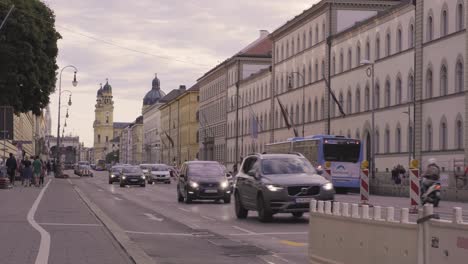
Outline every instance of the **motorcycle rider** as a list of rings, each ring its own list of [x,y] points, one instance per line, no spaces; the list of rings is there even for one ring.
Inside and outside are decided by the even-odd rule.
[[[430,186],[432,186],[434,183],[439,181],[440,177],[440,168],[437,164],[436,158],[432,158],[428,160],[428,164],[425,172],[422,176],[421,185],[421,194],[424,194]]]

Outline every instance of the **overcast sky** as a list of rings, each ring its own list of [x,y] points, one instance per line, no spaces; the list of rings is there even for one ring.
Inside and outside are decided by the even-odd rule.
[[[72,105],[66,133],[80,136],[80,140],[88,147],[93,145],[93,134],[94,108],[98,87],[108,78],[113,88],[114,104],[114,122],[132,122],[141,114],[142,100],[144,96],[151,88],[151,82],[156,72],[161,81],[161,87],[166,93],[182,84],[190,86],[208,70],[240,50],[258,37],[260,29],[265,29],[271,32],[319,0],[230,0],[85,0],[75,1],[65,0],[43,0],[55,11],[57,19],[56,26],[63,38],[59,43],[59,53],[58,64],[60,68],[73,63],[79,70],[78,77],[79,85],[74,89],[71,84],[73,73],[72,69],[65,71],[62,77],[62,89],[73,90]],[[56,134],[57,106],[57,94],[53,94],[51,99],[52,121],[52,133]]]

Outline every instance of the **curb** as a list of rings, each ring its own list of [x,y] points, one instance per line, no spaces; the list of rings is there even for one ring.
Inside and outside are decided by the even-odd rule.
[[[120,227],[110,218],[96,205],[77,187],[73,186],[75,190],[91,211],[103,224],[104,226],[121,247],[124,251],[135,264],[157,264],[154,259],[153,259],[148,255],[134,242],[128,236],[121,227]]]

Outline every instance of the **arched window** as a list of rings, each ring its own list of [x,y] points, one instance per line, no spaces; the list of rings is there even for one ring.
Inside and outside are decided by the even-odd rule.
[[[317,121],[319,118],[319,111],[317,98],[315,98],[314,107],[314,121]]]
[[[376,39],[375,54],[376,60],[380,59],[380,37],[378,36],[377,35]]]
[[[291,43],[291,56],[293,56],[294,55],[296,51],[295,50],[295,43],[294,38]]]
[[[431,69],[429,69],[427,70],[426,79],[426,98],[432,98],[433,96],[433,74]]]
[[[456,20],[457,30],[459,31],[465,28],[464,21],[464,8],[462,3],[459,3],[457,6],[457,13]]]
[[[440,150],[446,150],[447,148],[448,135],[447,128],[447,123],[445,119],[443,118],[440,125]]]
[[[444,65],[442,65],[440,73],[440,95],[443,96],[447,95],[448,93],[448,79],[447,75],[448,75],[447,71],[447,67]]]
[[[385,84],[385,106],[388,107],[391,105],[391,87],[390,80],[387,80]]]
[[[427,41],[432,41],[434,36],[433,33],[434,35],[433,28],[433,19],[432,15],[430,15],[427,20]]]
[[[390,153],[390,132],[389,128],[386,128],[384,136],[384,153]]]
[[[292,104],[290,107],[290,121],[293,122],[295,121],[294,108]]]
[[[339,65],[340,67],[340,73],[344,71],[344,57],[343,52],[341,49],[340,56],[340,63],[339,61],[340,65]]]
[[[391,54],[391,34],[389,31],[386,36],[386,56],[390,56]]]
[[[408,101],[413,101],[414,99],[414,78],[412,74],[410,74],[408,78]]]
[[[411,24],[409,28],[409,47],[412,48],[414,47],[414,39],[415,33],[414,28],[414,24]]]
[[[326,26],[324,22],[322,24],[322,39],[325,40],[326,38]]]
[[[326,61],[322,60],[321,65],[321,74],[322,74],[319,79],[323,79],[325,74],[325,62]]]
[[[462,92],[464,89],[464,69],[463,62],[460,60],[458,60],[456,66],[456,77],[455,86],[456,92]]]
[[[445,10],[442,10],[441,19],[441,36],[445,36],[448,35],[448,30],[449,32],[448,26],[449,28],[448,21],[448,16],[447,9],[443,9]]]
[[[315,79],[313,80],[318,81],[319,79],[319,73],[318,62],[316,59],[315,66]]]
[[[97,143],[101,143],[101,136],[99,133],[98,136],[96,137],[98,137],[97,141],[99,142]]]
[[[400,27],[397,31],[397,44],[396,46],[397,52],[401,52],[402,50],[402,30]]]
[[[396,139],[395,144],[395,151],[398,153],[402,152],[401,147],[401,128],[399,127],[398,126],[396,130],[395,141]]]
[[[308,105],[308,116],[307,114],[308,118],[308,122],[311,122],[312,120],[312,103],[310,99],[309,98]]]
[[[395,100],[396,99],[395,103],[397,104],[401,104],[402,102],[402,82],[400,77],[397,77],[396,84],[396,96]]]
[[[346,108],[346,113],[348,114],[352,114],[352,96],[351,91],[348,91],[347,97]]]
[[[302,76],[302,78],[297,77],[300,79],[301,79],[300,82],[302,86],[305,85],[306,81],[306,67],[307,66],[303,65]]]
[[[279,119],[278,110],[276,110],[275,113],[275,117],[274,124],[275,128],[279,128]]]
[[[321,119],[324,119],[325,117],[325,104],[324,97],[322,97],[321,100]]]
[[[361,62],[361,47],[359,42],[358,45],[356,49],[356,65],[359,66]]]
[[[284,52],[284,47],[282,43],[281,45],[281,55],[279,56],[281,56],[280,60],[284,60],[285,57],[283,56],[285,55]]]
[[[375,131],[375,140],[374,144],[375,146],[374,150],[375,148],[375,153],[380,153],[380,134],[377,128]]]
[[[407,149],[409,152],[413,152],[413,127],[411,126],[409,126],[408,131],[408,145]]]
[[[338,101],[339,99],[339,104],[340,104],[343,110],[343,111],[347,111],[346,110],[344,103],[345,103],[344,101],[344,97],[342,93],[340,92],[339,98]],[[338,113],[339,111],[336,113],[339,115],[342,113]]]
[[[315,43],[318,43],[319,41],[319,27],[320,26],[316,25],[315,34]]]
[[[370,47],[370,43],[368,39],[366,42],[366,52],[365,50],[366,54],[366,60],[370,60],[370,52],[371,54]]]
[[[375,109],[381,108],[380,107],[380,84],[377,82],[375,86],[374,97],[374,105]]]
[[[455,145],[456,149],[463,149],[464,142],[463,141],[463,123],[461,117],[457,118],[455,126]]]
[[[334,100],[330,100],[331,104],[330,109],[330,117],[335,117],[336,113],[336,102]]]
[[[306,32],[304,30],[303,35],[303,44],[302,49],[305,50],[307,46]]]
[[[360,88],[358,87],[356,91],[356,99],[355,108],[355,112],[358,113],[361,111],[361,99]]]
[[[433,147],[433,135],[432,124],[429,122],[426,127],[426,150],[431,151],[432,151]]]
[[[366,85],[365,90],[365,109],[363,110],[368,111],[370,110],[370,90],[368,85]]]
[[[360,134],[359,128],[356,132],[356,139],[361,139]]]
[[[336,59],[334,55],[333,54],[332,61],[332,74],[335,75],[336,73]]]
[[[308,79],[309,82],[307,83],[312,83],[312,76],[313,78],[312,73],[312,63],[309,63],[309,66]]]
[[[309,47],[312,47],[313,45],[313,39],[312,28],[310,28],[309,31]]]
[[[295,124],[299,124],[300,123],[299,119],[300,121],[300,111],[299,106],[300,105],[296,104],[295,119]]]
[[[289,48],[289,42],[287,39],[286,46],[286,58],[290,57],[289,56],[290,49]]]
[[[347,68],[349,71],[352,67],[352,52],[351,48],[349,49],[348,50],[348,62]]]
[[[300,36],[298,33],[297,40],[297,46],[296,51],[298,54],[301,50],[301,46],[300,48],[301,43]]]

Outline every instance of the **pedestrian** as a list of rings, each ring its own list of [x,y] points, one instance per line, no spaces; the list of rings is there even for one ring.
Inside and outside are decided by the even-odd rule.
[[[29,160],[27,156],[24,161],[23,159],[22,166],[23,166],[22,173],[22,181],[24,185],[24,187],[31,186],[31,181],[33,172],[31,166],[32,168],[32,164],[30,160]]]
[[[47,174],[47,176],[50,176],[50,173],[52,169],[51,162],[48,160],[46,164]]]
[[[34,180],[34,184],[37,188],[39,185],[39,179],[41,175],[42,169],[42,163],[39,158],[39,156],[36,156],[34,161],[33,164]]]
[[[6,163],[7,171],[7,173],[10,179],[10,182],[14,187],[15,183],[15,176],[17,167],[17,163],[15,158],[11,152],[9,155],[9,157]]]
[[[47,172],[46,162],[42,161],[41,160],[42,168],[39,180],[39,186],[43,186],[44,184],[44,179]]]

